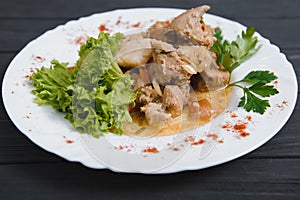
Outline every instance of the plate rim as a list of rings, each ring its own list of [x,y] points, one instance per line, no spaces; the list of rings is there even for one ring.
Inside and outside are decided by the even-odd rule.
[[[43,145],[33,140],[30,135],[23,132],[23,128],[19,126],[16,120],[11,112],[7,109],[9,104],[5,93],[6,81],[8,79],[7,75],[11,69],[14,63],[25,51],[28,48],[32,45],[41,37],[48,34],[50,32],[54,32],[60,29],[69,24],[79,22],[83,20],[94,17],[98,15],[109,14],[120,12],[129,12],[147,10],[170,10],[178,12],[185,11],[185,9],[175,8],[153,7],[147,8],[135,8],[121,9],[111,10],[99,13],[93,13],[87,16],[80,17],[77,19],[70,20],[63,24],[61,24],[52,29],[46,31],[35,38],[25,45],[16,55],[11,61],[7,67],[4,74],[2,81],[2,100],[6,111],[10,119],[20,132],[30,139],[34,144],[47,151],[65,159],[72,162],[79,162],[85,166],[92,168],[89,164],[77,159],[71,159],[54,152],[47,147],[47,145]],[[290,105],[291,109],[289,109],[288,116],[283,121],[282,126],[278,126],[274,132],[275,133],[270,134],[268,138],[262,141],[251,148],[246,152],[242,152],[235,156],[222,160],[224,161],[213,163],[205,168],[207,168],[225,163],[245,155],[249,153],[258,148],[267,142],[277,134],[286,124],[293,114],[297,102],[298,92],[298,87],[296,74],[293,66],[288,59],[286,55],[282,53],[279,47],[271,43],[270,40],[262,36],[258,33],[260,37],[266,40],[271,47],[276,49],[276,52],[280,54],[281,58],[285,60],[289,65],[293,73],[293,77],[295,85],[295,93],[293,101]],[[179,166],[176,171],[170,171],[166,172],[162,170],[163,175],[164,174],[192,170],[204,169],[190,166]],[[245,27],[244,25],[236,21],[216,15],[207,13],[206,15],[210,15],[217,18]],[[99,167],[98,165],[95,169],[109,169],[113,171],[120,172],[125,172],[123,171],[117,171],[112,169],[108,166]],[[139,171],[134,172],[131,171],[127,173],[144,173]],[[159,171],[156,171],[155,174],[159,173]]]

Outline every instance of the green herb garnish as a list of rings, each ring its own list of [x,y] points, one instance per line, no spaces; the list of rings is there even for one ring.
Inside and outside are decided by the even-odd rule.
[[[232,72],[243,62],[256,53],[260,48],[260,46],[256,47],[258,39],[254,36],[255,30],[253,27],[248,27],[245,32],[243,31],[241,35],[237,36],[236,40],[231,42],[223,39],[222,33],[220,28],[215,29],[215,36],[217,40],[213,45],[210,50],[216,53],[217,57],[217,61],[220,66],[229,71],[231,77]],[[227,85],[227,87],[236,86],[243,89],[243,95],[240,100],[238,107],[242,107],[248,112],[252,111],[258,113],[263,114],[270,105],[268,100],[262,98],[269,97],[280,92],[273,86],[268,84],[272,81],[276,80],[278,78],[272,72],[268,71],[253,71],[248,74],[241,80]],[[241,83],[245,84],[248,86],[241,85]]]
[[[236,86],[242,89],[243,89],[243,95],[240,99],[238,106],[239,107],[243,107],[247,112],[251,111],[256,112],[262,114],[266,111],[267,107],[270,107],[269,101],[265,99],[261,99],[260,97],[269,97],[278,93],[279,93],[277,89],[272,85],[269,85],[270,82],[275,80],[278,78],[274,74],[269,71],[253,71],[249,73],[241,80],[230,84],[228,85],[231,86]],[[248,86],[244,86],[240,84],[243,83],[247,85]]]
[[[98,38],[89,38],[85,44],[80,47],[79,54],[80,58],[77,62],[75,67],[68,69],[67,67],[68,63],[60,63],[54,60],[50,68],[43,67],[31,75],[31,80],[35,88],[33,92],[36,96],[35,100],[38,105],[50,105],[57,111],[65,113],[65,118],[69,120],[78,132],[92,134],[95,138],[110,131],[119,134],[123,132],[123,121],[132,121],[128,111],[128,105],[133,103],[137,95],[131,89],[133,82],[128,75],[123,74],[113,57],[113,55],[119,47],[124,36],[120,32],[111,36],[107,33],[100,33]]]
[[[217,62],[224,68],[231,73],[235,69],[244,61],[253,55],[259,50],[260,46],[256,47],[257,42],[258,40],[256,36],[254,36],[255,31],[254,27],[249,27],[245,32],[243,31],[241,35],[237,36],[236,40],[231,42],[231,43],[228,41],[223,39],[222,33],[220,28],[216,28],[215,32],[215,36],[217,40],[213,45],[210,50],[218,55],[217,56]]]

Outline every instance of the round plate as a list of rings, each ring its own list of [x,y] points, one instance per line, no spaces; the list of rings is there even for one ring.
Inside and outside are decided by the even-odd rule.
[[[154,173],[171,173],[186,170],[193,170],[205,168],[232,160],[248,153],[262,145],[274,136],[284,125],[292,113],[296,102],[297,94],[297,80],[292,66],[278,48],[260,35],[256,33],[262,47],[258,52],[233,72],[233,81],[239,79],[252,70],[270,70],[278,76],[278,81],[273,83],[281,93],[270,98],[270,106],[264,115],[249,113],[237,108],[238,101],[242,94],[238,88],[234,88],[231,101],[227,109],[211,122],[191,132],[164,137],[142,138],[109,134],[97,139],[76,132],[62,114],[54,111],[48,106],[38,106],[34,102],[34,96],[31,92],[32,88],[28,78],[34,69],[43,66],[49,67],[52,58],[73,65],[78,58],[77,52],[80,45],[90,36],[96,37],[100,31],[131,33],[147,27],[158,20],[169,20],[185,11],[180,9],[156,8],[147,8],[145,9],[136,9],[118,10],[94,15],[70,22],[45,33],[30,43],[13,59],[6,72],[3,82],[2,94],[5,107],[11,119],[18,129],[39,146],[68,160],[80,162],[88,167],[99,169],[108,168],[114,171],[123,172]],[[209,14],[205,14],[204,21],[211,26],[221,28],[225,39],[232,40],[246,28],[241,24]],[[241,124],[242,129],[236,128]]]

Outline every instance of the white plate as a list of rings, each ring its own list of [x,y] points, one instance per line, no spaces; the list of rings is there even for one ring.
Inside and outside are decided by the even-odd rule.
[[[33,102],[34,97],[31,93],[32,87],[29,83],[27,76],[31,74],[31,70],[43,66],[49,66],[49,62],[54,58],[60,61],[67,62],[73,65],[78,57],[77,52],[80,41],[88,36],[96,36],[99,32],[99,27],[114,32],[128,32],[147,27],[157,20],[167,20],[185,11],[180,9],[148,8],[146,9],[138,9],[118,10],[94,15],[70,22],[45,33],[35,40],[31,42],[13,59],[6,72],[3,82],[2,94],[5,107],[11,119],[18,129],[39,146],[68,160],[80,162],[86,166],[98,169],[108,168],[114,171],[125,172],[152,173],[171,173],[186,170],[192,170],[205,168],[226,162],[246,154],[262,145],[274,136],[286,123],[294,108],[297,96],[297,80],[292,66],[276,46],[272,45],[269,41],[258,34],[259,42],[262,46],[259,52],[240,66],[233,74],[233,79],[238,79],[254,69],[267,70],[273,71],[278,77],[278,83],[275,83],[280,93],[270,99],[271,106],[264,115],[248,113],[236,107],[242,91],[234,89],[232,99],[228,108],[224,113],[210,123],[192,132],[174,136],[145,139],[109,134],[102,138],[96,139],[77,133],[63,117],[63,115],[54,111],[49,106],[38,106]],[[204,18],[205,22],[215,27],[220,26],[226,39],[232,40],[246,28],[240,24],[214,15],[206,14]],[[251,134],[243,138],[232,126],[238,123],[247,123],[247,128],[245,132]],[[188,135],[196,136],[196,141],[203,139],[206,143],[198,145],[191,145]],[[144,148],[157,148],[158,153],[143,153]],[[219,138],[214,138],[208,133],[217,133]]]

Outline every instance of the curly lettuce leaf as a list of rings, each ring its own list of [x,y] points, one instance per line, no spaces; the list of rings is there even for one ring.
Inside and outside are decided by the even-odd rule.
[[[114,54],[120,46],[121,42],[124,37],[122,33],[117,33],[111,36],[107,33],[100,33],[98,38],[89,38],[86,43],[81,46],[79,52],[79,58],[75,67],[70,70],[67,67],[68,63],[61,63],[53,60],[50,68],[43,67],[35,72],[30,78],[35,88],[33,92],[36,96],[35,100],[38,105],[50,105],[57,111],[65,113],[65,118],[71,122],[75,129],[82,133],[92,134],[94,137],[98,137],[104,133],[111,131],[120,135],[123,130],[123,123],[131,120],[128,110],[128,105],[134,103],[136,95],[131,89],[133,82],[128,75],[123,74],[113,57]]]

